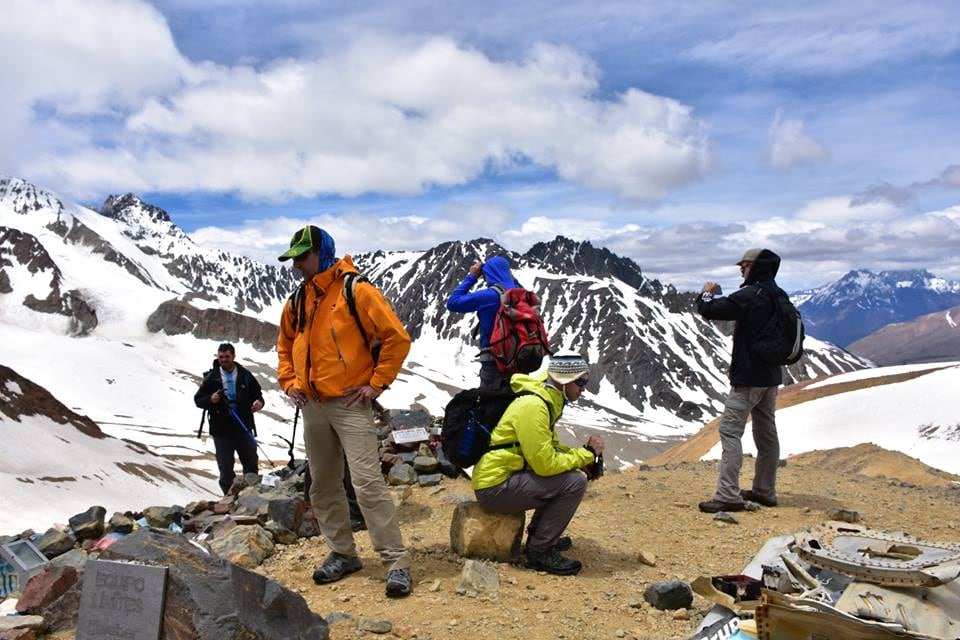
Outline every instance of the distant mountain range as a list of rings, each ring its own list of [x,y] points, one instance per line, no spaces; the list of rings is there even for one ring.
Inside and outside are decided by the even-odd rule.
[[[200,373],[209,367],[217,341],[228,340],[238,343],[238,359],[260,377],[268,403],[256,422],[270,455],[282,459],[285,449],[274,438],[288,435],[293,412],[276,385],[276,321],[296,281],[290,270],[198,245],[164,212],[131,194],[109,197],[97,211],[73,204],[18,178],[0,178],[0,322],[6,339],[0,362],[46,389],[69,408],[94,420],[108,435],[129,438],[211,470],[208,448],[193,437],[200,415],[191,402]],[[719,413],[728,384],[730,324],[706,322],[694,312],[694,296],[644,276],[639,265],[600,247],[559,237],[518,255],[487,239],[448,242],[421,251],[365,253],[353,258],[393,303],[415,342],[400,376],[381,400],[389,408],[422,408],[438,416],[455,391],[477,384],[475,316],[449,313],[443,305],[474,259],[503,254],[513,262],[517,279],[540,296],[542,312],[556,347],[580,351],[592,362],[591,381],[583,401],[565,411],[560,429],[576,439],[599,429],[616,444],[607,448],[612,467],[637,462],[692,432]],[[869,366],[865,360],[812,338],[802,360],[785,371],[788,382]]]
[[[902,322],[930,313],[948,309],[960,303],[960,282],[947,281],[925,270],[871,272],[867,270],[854,270],[834,282],[814,289],[792,293],[791,298],[803,315],[807,334],[832,343],[845,347],[891,323]]]
[[[911,363],[953,361],[960,361],[960,305],[951,308],[935,312],[901,323],[892,323],[867,336],[856,341],[849,345],[849,350],[870,360],[880,366]]]

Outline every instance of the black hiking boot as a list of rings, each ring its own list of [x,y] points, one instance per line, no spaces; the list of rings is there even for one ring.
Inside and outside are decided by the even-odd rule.
[[[572,538],[569,536],[561,536],[553,546],[552,548],[554,551],[561,552],[569,550],[572,546]],[[529,536],[527,540],[524,544],[524,554],[527,551],[529,542]]]
[[[362,563],[359,557],[340,554],[335,552],[331,552],[324,562],[313,574],[313,579],[316,584],[322,584],[331,583],[339,580],[348,574],[353,573],[362,569]]]
[[[741,490],[740,494],[743,499],[751,501],[766,507],[776,507],[778,503],[775,498],[767,498],[750,490]]]
[[[408,596],[412,590],[412,577],[409,569],[395,569],[388,571],[385,590],[386,596],[392,598]]]
[[[698,505],[700,511],[706,513],[743,511],[745,508],[744,502],[725,502],[713,499],[701,502]]]
[[[526,552],[526,563],[527,567],[535,570],[542,571],[556,575],[576,575],[582,569],[582,562],[566,558],[554,549],[543,552],[538,552],[528,549]]]

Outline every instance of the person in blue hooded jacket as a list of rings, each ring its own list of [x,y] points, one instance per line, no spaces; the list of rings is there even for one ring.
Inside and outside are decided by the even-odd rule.
[[[495,317],[500,306],[500,292],[496,287],[504,291],[508,289],[520,287],[511,272],[509,262],[503,256],[494,256],[483,262],[477,260],[471,265],[465,278],[450,296],[446,304],[447,309],[454,312],[465,313],[476,312],[479,323],[479,339],[480,353],[477,358],[480,362],[480,389],[493,391],[502,390],[509,390],[510,374],[501,374],[489,347],[490,339]],[[470,291],[482,276],[487,286],[471,293]]]

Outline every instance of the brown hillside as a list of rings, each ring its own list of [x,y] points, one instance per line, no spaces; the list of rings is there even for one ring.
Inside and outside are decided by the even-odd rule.
[[[871,443],[864,443],[851,447],[811,451],[790,457],[791,463],[817,466],[839,472],[853,473],[865,476],[895,479],[905,483],[935,487],[950,487],[960,483],[960,477],[929,466],[901,452],[889,451]]]
[[[922,371],[910,372],[836,384],[808,390],[806,387],[814,382],[821,382],[825,378],[819,378],[783,387],[779,392],[777,402],[777,410],[820,398],[850,391],[906,381],[940,369],[936,368]],[[699,431],[685,441],[648,460],[647,463],[653,466],[682,462],[690,462],[699,460],[719,442],[719,417],[707,424]]]
[[[320,538],[304,539],[280,550],[258,570],[302,594],[313,610],[327,617],[334,612],[353,617],[331,625],[332,640],[377,637],[355,629],[359,618],[391,621],[394,631],[383,638],[526,640],[559,640],[602,639],[667,640],[688,638],[712,604],[696,595],[692,609],[679,616],[651,608],[643,599],[643,591],[650,583],[677,578],[689,582],[699,576],[739,573],[767,539],[825,521],[827,510],[841,507],[858,510],[867,525],[882,529],[904,530],[930,540],[960,542],[960,488],[905,486],[901,482],[855,475],[841,464],[789,464],[779,471],[779,507],[735,514],[740,524],[719,524],[697,510],[695,503],[712,495],[717,474],[715,463],[697,462],[608,475],[591,484],[586,497],[568,530],[575,543],[568,555],[584,562],[584,571],[577,577],[556,577],[505,564],[496,564],[501,586],[497,601],[456,594],[458,578],[464,561],[449,552],[449,527],[455,500],[472,494],[467,480],[443,480],[442,490],[416,487],[399,511],[401,529],[413,555],[414,594],[400,601],[384,598],[384,574],[366,531],[356,534],[364,569],[332,585],[316,586],[310,576],[328,552]],[[647,566],[638,560],[641,551],[655,558],[655,566]],[[838,460],[844,453],[820,452],[826,460]],[[748,482],[752,464],[746,463],[742,482]],[[51,637],[68,640],[73,633],[63,632]]]
[[[449,527],[455,495],[471,495],[467,481],[444,481],[446,489],[434,495],[418,487],[399,513],[405,537],[414,550],[415,593],[408,599],[396,602],[383,597],[384,571],[372,551],[366,531],[358,535],[364,570],[334,585],[316,586],[311,581],[312,570],[323,561],[327,549],[316,540],[302,541],[267,561],[261,570],[303,594],[312,608],[326,616],[333,612],[390,620],[401,636],[429,640],[473,638],[542,640],[623,637],[647,640],[689,637],[711,604],[697,596],[689,620],[675,619],[673,612],[660,612],[643,601],[643,591],[650,583],[671,579],[692,580],[699,576],[739,573],[766,539],[826,520],[825,511],[838,506],[859,510],[867,523],[876,527],[905,530],[925,538],[957,541],[960,536],[960,489],[904,487],[898,483],[812,465],[790,464],[781,470],[779,481],[780,507],[736,515],[740,525],[721,525],[697,510],[696,503],[714,493],[716,464],[698,463],[606,475],[592,485],[569,530],[575,546],[567,555],[581,560],[586,568],[578,577],[555,577],[499,563],[500,591],[498,603],[455,593],[463,560],[449,553]],[[331,638],[341,640],[357,638],[354,621],[333,624]],[[656,557],[656,567],[644,566],[638,557],[641,550]]]

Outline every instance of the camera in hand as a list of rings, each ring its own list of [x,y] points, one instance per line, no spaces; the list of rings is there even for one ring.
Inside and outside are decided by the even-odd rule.
[[[589,480],[595,480],[603,475],[604,471],[604,463],[602,454],[600,454],[595,456],[595,461],[583,469],[585,471]]]

